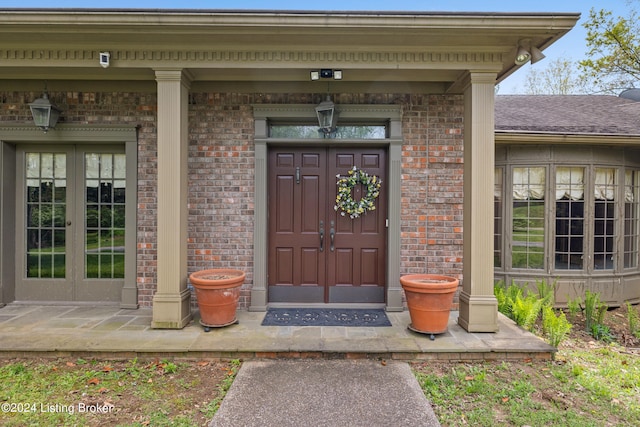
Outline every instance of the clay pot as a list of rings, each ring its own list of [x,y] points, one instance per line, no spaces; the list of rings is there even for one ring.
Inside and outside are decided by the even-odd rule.
[[[410,329],[417,332],[431,334],[431,340],[434,334],[439,334],[447,331],[450,312],[454,296],[459,284],[459,280],[453,277],[427,274],[402,275],[400,281],[405,293],[411,320]]]
[[[233,324],[237,322],[236,313],[240,294],[240,290],[245,278],[245,274],[242,270],[226,269],[209,269],[195,272],[190,275],[189,278],[195,290],[201,317],[200,323],[205,327],[205,331],[209,331],[209,327],[221,327]]]

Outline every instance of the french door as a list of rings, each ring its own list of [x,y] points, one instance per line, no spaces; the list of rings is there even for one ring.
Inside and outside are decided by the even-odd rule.
[[[277,147],[269,151],[269,219],[268,270],[269,302],[306,303],[385,303],[386,257],[386,193],[384,185],[386,181],[386,148],[355,148],[321,147],[303,148]],[[375,209],[357,218],[342,215],[334,208],[337,194],[337,175],[345,175],[354,166],[382,179],[383,187],[375,202]],[[359,200],[366,189],[362,186],[355,186],[352,198]]]
[[[70,301],[115,302],[120,301],[125,269],[125,218],[126,158],[123,147],[106,147],[78,145],[43,146],[24,145],[18,148],[16,169],[18,188],[16,215],[17,232],[16,237],[16,300],[35,301]]]

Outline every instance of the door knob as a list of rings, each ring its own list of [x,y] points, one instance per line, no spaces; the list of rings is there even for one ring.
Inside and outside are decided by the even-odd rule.
[[[324,224],[322,220],[320,222],[320,231],[319,229],[320,237],[320,252],[323,252],[324,240]]]

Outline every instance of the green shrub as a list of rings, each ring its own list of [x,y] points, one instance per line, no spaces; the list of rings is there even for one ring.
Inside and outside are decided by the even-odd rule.
[[[536,288],[538,293],[538,297],[543,301],[543,306],[553,306],[555,303],[555,295],[556,282],[549,284],[544,280],[536,281]]]
[[[523,292],[521,288],[513,282],[507,287],[502,280],[494,284],[494,295],[496,296],[498,303],[498,311],[513,320],[515,320],[513,314],[513,309],[514,301],[522,298]]]
[[[573,326],[567,320],[564,313],[560,311],[557,317],[554,310],[551,306],[547,305],[543,307],[542,315],[543,325],[543,333],[548,337],[549,343],[556,348],[564,339]]]
[[[584,306],[585,322],[585,330],[593,335],[594,325],[602,325],[604,320],[604,316],[607,310],[608,306],[600,301],[599,293],[593,293],[587,290],[585,296]]]
[[[543,306],[544,300],[538,298],[537,295],[531,294],[524,298],[520,296],[515,299],[512,306],[513,319],[517,324],[530,331],[532,330],[539,316]]]
[[[591,326],[590,333],[596,340],[601,341],[608,343],[614,341],[614,337],[611,332],[609,327],[601,323],[596,323]]]
[[[636,309],[628,302],[626,303],[627,313],[627,317],[629,325],[630,333],[637,338],[640,339],[640,315]]]
[[[581,298],[577,297],[576,299],[572,299],[568,300],[567,305],[568,311],[569,309],[569,314],[572,319],[576,318],[578,314],[582,312],[582,305],[583,303]]]

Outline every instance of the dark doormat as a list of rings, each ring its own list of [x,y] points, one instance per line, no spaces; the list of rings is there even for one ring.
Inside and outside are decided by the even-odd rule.
[[[274,308],[268,309],[261,326],[333,326],[366,327],[392,326],[384,310],[385,309],[345,309],[303,308]]]

